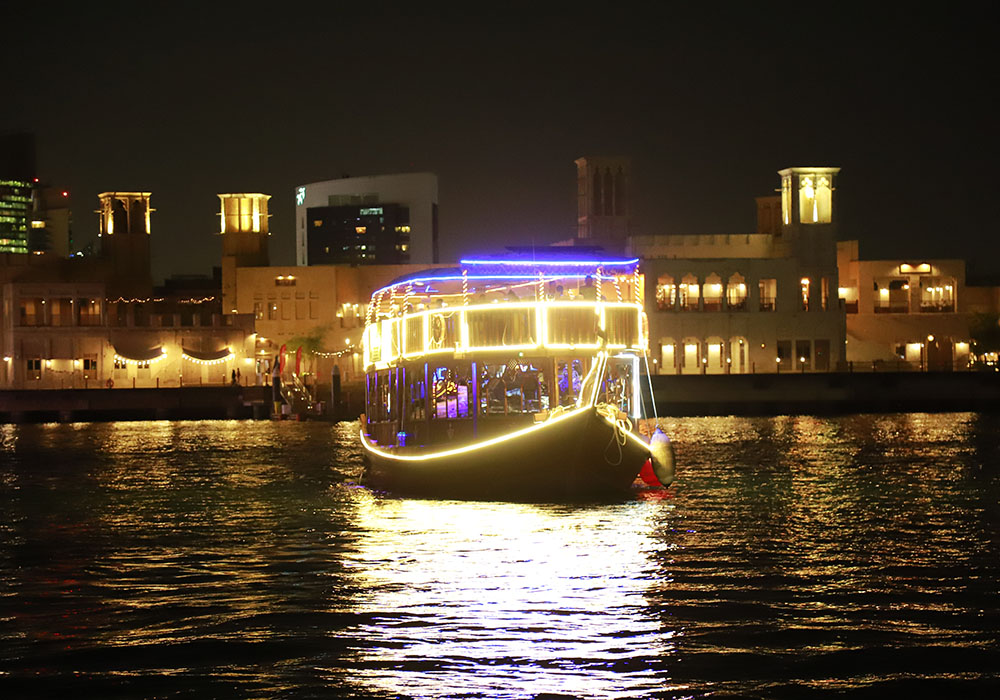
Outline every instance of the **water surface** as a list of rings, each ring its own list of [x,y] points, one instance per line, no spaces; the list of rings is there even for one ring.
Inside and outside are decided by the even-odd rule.
[[[677,448],[679,480],[673,488],[609,504],[550,505],[400,499],[359,486],[362,463],[351,425],[226,421],[0,426],[0,693],[7,697],[58,695],[134,697],[443,697],[528,698],[549,695],[602,698],[882,696],[894,693],[993,697],[1000,691],[1000,417],[976,414],[903,414],[831,418],[698,418],[663,421]]]

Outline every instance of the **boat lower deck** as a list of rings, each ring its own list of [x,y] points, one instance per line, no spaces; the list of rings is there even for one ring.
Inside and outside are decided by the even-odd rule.
[[[446,446],[430,451],[426,448],[410,447],[382,448],[362,433],[370,465],[364,480],[370,485],[400,493],[431,494],[444,497],[560,500],[607,499],[627,493],[638,471],[649,455],[648,445],[626,426],[595,407],[582,407],[503,435],[458,446]]]

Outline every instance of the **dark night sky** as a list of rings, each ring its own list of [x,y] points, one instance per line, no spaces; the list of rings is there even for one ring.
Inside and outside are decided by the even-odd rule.
[[[271,256],[275,264],[293,263],[293,187],[338,176],[431,170],[439,175],[443,253],[451,257],[513,243],[545,243],[574,234],[576,156],[629,155],[633,160],[635,229],[641,233],[723,233],[755,230],[754,197],[774,191],[778,169],[794,165],[842,166],[839,184],[841,238],[859,238],[863,257],[966,257],[973,273],[1000,273],[992,167],[997,155],[996,118],[989,101],[998,84],[992,29],[972,8],[915,16],[912,5],[848,16],[827,6],[818,14],[768,14],[762,5],[736,12],[716,3],[701,15],[624,3],[596,5],[493,4],[458,15],[412,3],[405,9],[299,2],[259,8],[244,2],[227,9],[173,3],[151,11],[133,3],[82,4],[68,11],[46,2],[7,11],[7,34],[20,25],[24,36],[0,46],[5,67],[0,129],[36,132],[42,178],[72,191],[77,242],[96,237],[96,193],[112,189],[153,191],[154,274],[207,273],[218,261],[217,192],[261,191],[272,195]]]

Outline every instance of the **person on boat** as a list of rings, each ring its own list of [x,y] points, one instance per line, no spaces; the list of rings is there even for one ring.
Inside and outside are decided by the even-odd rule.
[[[506,301],[511,302],[517,302],[519,298],[515,292],[512,287],[508,287],[505,298]]]
[[[584,284],[580,290],[580,295],[583,300],[592,301],[596,301],[596,289],[594,286],[592,277],[588,275],[585,279]]]

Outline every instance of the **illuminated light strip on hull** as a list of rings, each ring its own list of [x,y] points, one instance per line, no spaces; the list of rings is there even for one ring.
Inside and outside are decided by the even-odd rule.
[[[363,428],[359,431],[363,446],[369,451],[383,458],[409,462],[421,462],[463,454],[483,449],[538,432],[552,426],[557,425],[569,418],[577,416],[585,412],[594,410],[592,406],[586,405],[571,410],[561,415],[552,418],[542,423],[478,443],[448,450],[421,455],[399,455],[379,449],[367,438]],[[632,437],[648,449],[648,445],[637,436]],[[607,421],[613,425],[614,421]]]

